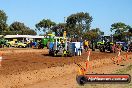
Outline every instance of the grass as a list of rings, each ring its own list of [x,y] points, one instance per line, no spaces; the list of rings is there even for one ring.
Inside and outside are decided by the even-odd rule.
[[[117,70],[116,74],[124,74],[131,70],[132,70],[132,65],[130,65],[125,68]]]

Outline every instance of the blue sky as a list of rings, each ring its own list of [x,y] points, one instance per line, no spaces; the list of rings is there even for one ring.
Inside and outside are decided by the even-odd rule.
[[[58,23],[64,22],[64,17],[68,17],[70,15],[74,13],[81,12],[87,12],[93,17],[93,21],[91,27],[92,28],[99,28],[103,31],[104,31],[106,35],[112,33],[109,31],[112,24],[116,22],[123,22],[127,24],[132,26],[132,0],[1,0],[0,3],[0,9],[5,11],[8,17],[8,21],[7,22],[10,26],[10,24],[15,21],[24,22],[25,24],[26,25],[33,29],[35,29],[35,27],[34,25],[38,22],[43,19],[50,19],[55,22]]]

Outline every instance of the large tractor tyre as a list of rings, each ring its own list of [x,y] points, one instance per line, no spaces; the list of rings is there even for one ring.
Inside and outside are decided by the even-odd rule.
[[[105,52],[105,47],[104,46],[100,46],[99,50],[100,48],[100,52]]]
[[[82,75],[78,75],[80,76],[76,76],[76,80],[79,85],[83,86],[87,81],[87,79]]]
[[[102,52],[101,48],[99,46],[99,51]]]
[[[41,49],[39,44],[38,49]]]
[[[38,49],[43,49],[44,47],[41,43],[38,47]]]
[[[103,52],[103,47],[101,45],[99,48],[100,52]]]
[[[105,47],[103,47],[103,52],[105,52]]]
[[[92,47],[92,51],[95,51],[95,44],[93,42]]]
[[[92,49],[92,51],[95,51],[95,46],[93,46]]]
[[[113,53],[112,46],[111,44],[110,49],[110,53]]]
[[[38,49],[42,49],[42,46],[40,45],[39,44]]]

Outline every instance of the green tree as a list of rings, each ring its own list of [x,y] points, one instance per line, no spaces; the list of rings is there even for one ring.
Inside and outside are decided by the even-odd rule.
[[[129,24],[128,26],[128,30],[129,28],[128,32],[131,33],[132,33],[132,28]]]
[[[128,26],[128,30],[129,29],[127,33],[126,31],[126,35],[127,41],[131,41],[132,35],[132,28],[129,24]]]
[[[18,21],[14,22],[10,25],[9,29],[10,27],[10,31],[14,31],[17,32],[27,29],[27,27],[23,24],[25,23],[17,22]]]
[[[96,29],[92,29],[85,33],[84,32],[83,39],[93,40],[91,39],[97,39],[101,34],[102,33],[99,28],[94,28]]]
[[[25,23],[17,22],[18,21],[14,22],[9,26],[10,31],[9,29],[10,33],[9,31],[8,34],[15,34],[28,35],[36,35],[36,32],[32,29],[31,29],[24,24]]]
[[[41,30],[45,31],[43,32],[50,31],[51,28],[57,24],[49,19],[44,19],[35,25],[37,29],[38,30],[40,31]]]
[[[114,31],[116,32],[113,34],[113,35],[116,40],[121,41],[125,41],[125,37],[127,34],[127,33],[130,28],[130,26],[125,24],[126,23],[119,22],[117,23],[115,23],[111,25],[111,29],[109,30]]]
[[[55,31],[55,35],[58,36],[63,36],[63,34],[65,30],[66,24],[64,23],[60,23],[58,24],[51,28],[53,29],[51,29],[54,33]]]
[[[8,30],[7,26],[8,28],[8,25],[6,23],[8,17],[7,17],[5,12],[2,10],[0,10],[0,30],[1,34],[4,32]]]
[[[111,31],[115,30],[115,34],[119,34],[124,32],[128,30],[128,25],[124,24],[126,23],[119,22],[117,23],[115,23],[111,25]]]
[[[68,17],[66,21],[67,23],[66,29],[68,33],[72,36],[77,37],[81,37],[83,34],[84,33],[90,30],[90,26],[92,21],[92,18],[89,14],[89,13],[80,12],[80,13],[73,14]]]
[[[131,29],[130,27],[129,32],[132,33],[132,28]]]

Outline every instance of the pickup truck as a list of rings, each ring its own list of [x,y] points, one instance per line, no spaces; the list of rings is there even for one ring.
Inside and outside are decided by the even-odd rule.
[[[21,42],[9,41],[8,43],[7,41],[7,46],[9,47],[13,47],[26,48],[27,46],[27,44]]]

